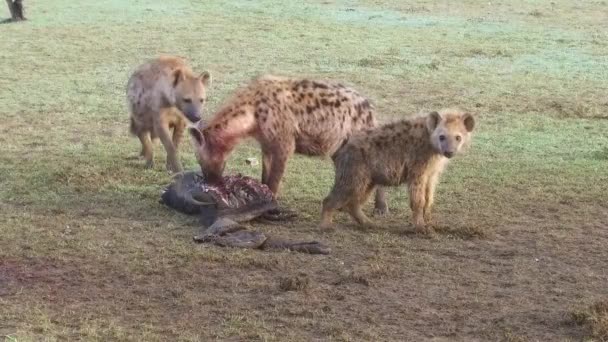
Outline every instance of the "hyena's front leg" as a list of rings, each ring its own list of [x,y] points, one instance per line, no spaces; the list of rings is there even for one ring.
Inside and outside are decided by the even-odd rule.
[[[178,120],[175,124],[173,129],[172,140],[176,152],[179,151],[179,146],[183,138],[184,132],[186,128],[186,122],[182,120]]]
[[[434,173],[436,174],[431,175],[426,183],[425,194],[424,218],[424,219],[427,224],[431,223],[432,217],[432,207],[434,203],[434,198],[435,190],[438,179],[439,173]]]
[[[270,189],[273,193],[275,198],[277,198],[279,194],[281,180],[286,169],[287,161],[291,156],[294,152],[295,146],[292,144],[287,146],[279,146],[275,149],[273,151],[271,159],[271,165],[266,184],[267,184]]]
[[[424,209],[426,201],[426,185],[423,179],[421,177],[413,180],[408,184],[409,192],[410,207],[412,211],[412,218],[414,226],[417,232],[424,233],[429,233],[425,224],[424,217]]]
[[[261,180],[263,184],[268,184],[269,176],[272,164],[272,152],[267,149],[263,148],[262,151],[262,176]]]
[[[177,151],[173,143],[171,134],[170,129],[165,117],[161,114],[159,117],[155,119],[154,126],[156,134],[159,138],[165,149],[167,153],[167,157],[166,164],[167,170],[175,173],[183,171],[181,165],[178,159]]]

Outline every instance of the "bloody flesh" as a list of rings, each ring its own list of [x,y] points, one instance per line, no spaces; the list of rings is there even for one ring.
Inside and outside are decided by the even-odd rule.
[[[202,224],[207,227],[214,223],[219,217],[228,218],[237,222],[245,222],[274,211],[277,209],[277,205],[269,188],[254,179],[240,174],[222,177],[219,182],[212,183],[199,172],[190,171],[176,175],[173,180],[161,195],[161,202],[168,206],[186,214],[200,214]]]
[[[210,183],[203,182],[198,185],[203,193],[210,193],[216,200],[220,206],[234,209],[243,207],[253,202],[267,203],[273,201],[273,194],[267,186],[250,177],[239,174],[230,176],[224,176],[220,182]]]

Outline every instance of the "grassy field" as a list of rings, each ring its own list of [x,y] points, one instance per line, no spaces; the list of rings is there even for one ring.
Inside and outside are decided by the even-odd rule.
[[[608,5],[606,1],[521,0],[507,1],[343,0],[307,1],[105,1],[25,0],[27,22],[0,25],[0,338],[7,341],[122,340],[145,341],[187,340],[352,341],[579,341],[605,330],[576,325],[572,315],[608,297]],[[335,232],[317,230],[321,199],[328,193],[334,177],[331,161],[301,157],[290,160],[281,203],[299,211],[299,220],[287,226],[252,223],[254,228],[280,237],[321,240],[334,249],[328,256],[222,248],[193,244],[192,237],[199,229],[197,219],[176,213],[158,203],[161,190],[171,179],[163,169],[165,152],[156,146],[156,170],[144,170],[137,139],[128,135],[128,116],[124,91],[127,79],[134,66],[162,53],[186,56],[197,70],[209,70],[214,76],[207,116],[237,87],[257,74],[272,73],[340,80],[372,98],[383,121],[449,106],[459,106],[475,114],[478,126],[470,151],[451,162],[438,188],[436,213],[438,238],[429,240],[414,234],[404,189],[389,191],[390,216],[380,220],[382,229],[362,231],[341,213]],[[260,176],[260,167],[245,166],[244,158],[260,155],[255,143],[242,144],[231,157],[227,171]],[[197,168],[190,143],[180,149],[185,168]],[[281,285],[297,278],[307,284],[292,291]]]

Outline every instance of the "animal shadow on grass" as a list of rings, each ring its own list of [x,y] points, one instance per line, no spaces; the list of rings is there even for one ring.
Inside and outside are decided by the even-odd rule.
[[[129,155],[123,158],[128,161],[139,160],[144,160],[142,159],[144,158],[139,155],[131,154],[133,155]]]
[[[344,229],[363,233],[384,232],[388,232],[400,236],[425,239],[435,239],[442,238],[466,240],[477,239],[491,239],[493,235],[492,227],[482,226],[478,224],[466,223],[454,223],[450,225],[446,224],[432,222],[429,226],[433,232],[428,234],[417,232],[409,218],[400,216],[392,217],[375,218],[371,213],[368,214],[374,224],[372,227],[361,225],[353,221],[344,210],[337,210],[340,214],[341,218],[333,222],[332,228],[320,230],[323,232],[330,233]]]
[[[16,20],[11,18],[8,18],[0,20],[0,24],[8,24],[13,23],[26,22],[27,20],[26,18],[22,19],[19,20],[19,19]]]
[[[146,168],[145,162],[142,157],[133,156],[129,156],[124,158],[125,164],[129,168],[143,171],[150,170],[154,171],[155,169],[156,163],[149,168]]]
[[[413,225],[407,222],[406,226],[393,224],[388,226],[386,230],[394,234],[426,239],[437,239],[441,237],[452,239],[470,240],[471,239],[490,239],[492,234],[489,229],[475,225],[456,225],[434,224],[430,224],[429,227],[433,229],[431,233],[424,234],[416,231]]]

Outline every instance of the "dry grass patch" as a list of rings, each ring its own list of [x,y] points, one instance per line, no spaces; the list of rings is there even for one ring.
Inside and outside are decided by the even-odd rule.
[[[304,274],[302,274],[295,276],[281,277],[279,280],[279,289],[283,291],[302,291],[307,289],[310,285],[310,280],[308,276]]]
[[[573,322],[578,325],[586,327],[590,332],[590,337],[589,341],[595,341],[604,342],[608,341],[608,300],[604,300],[595,303],[589,307],[581,310],[573,311],[570,315]]]
[[[492,230],[489,228],[474,224],[469,224],[467,225],[459,226],[445,225],[435,226],[434,228],[437,233],[445,236],[449,238],[466,239],[488,239],[492,238],[494,234]]]

